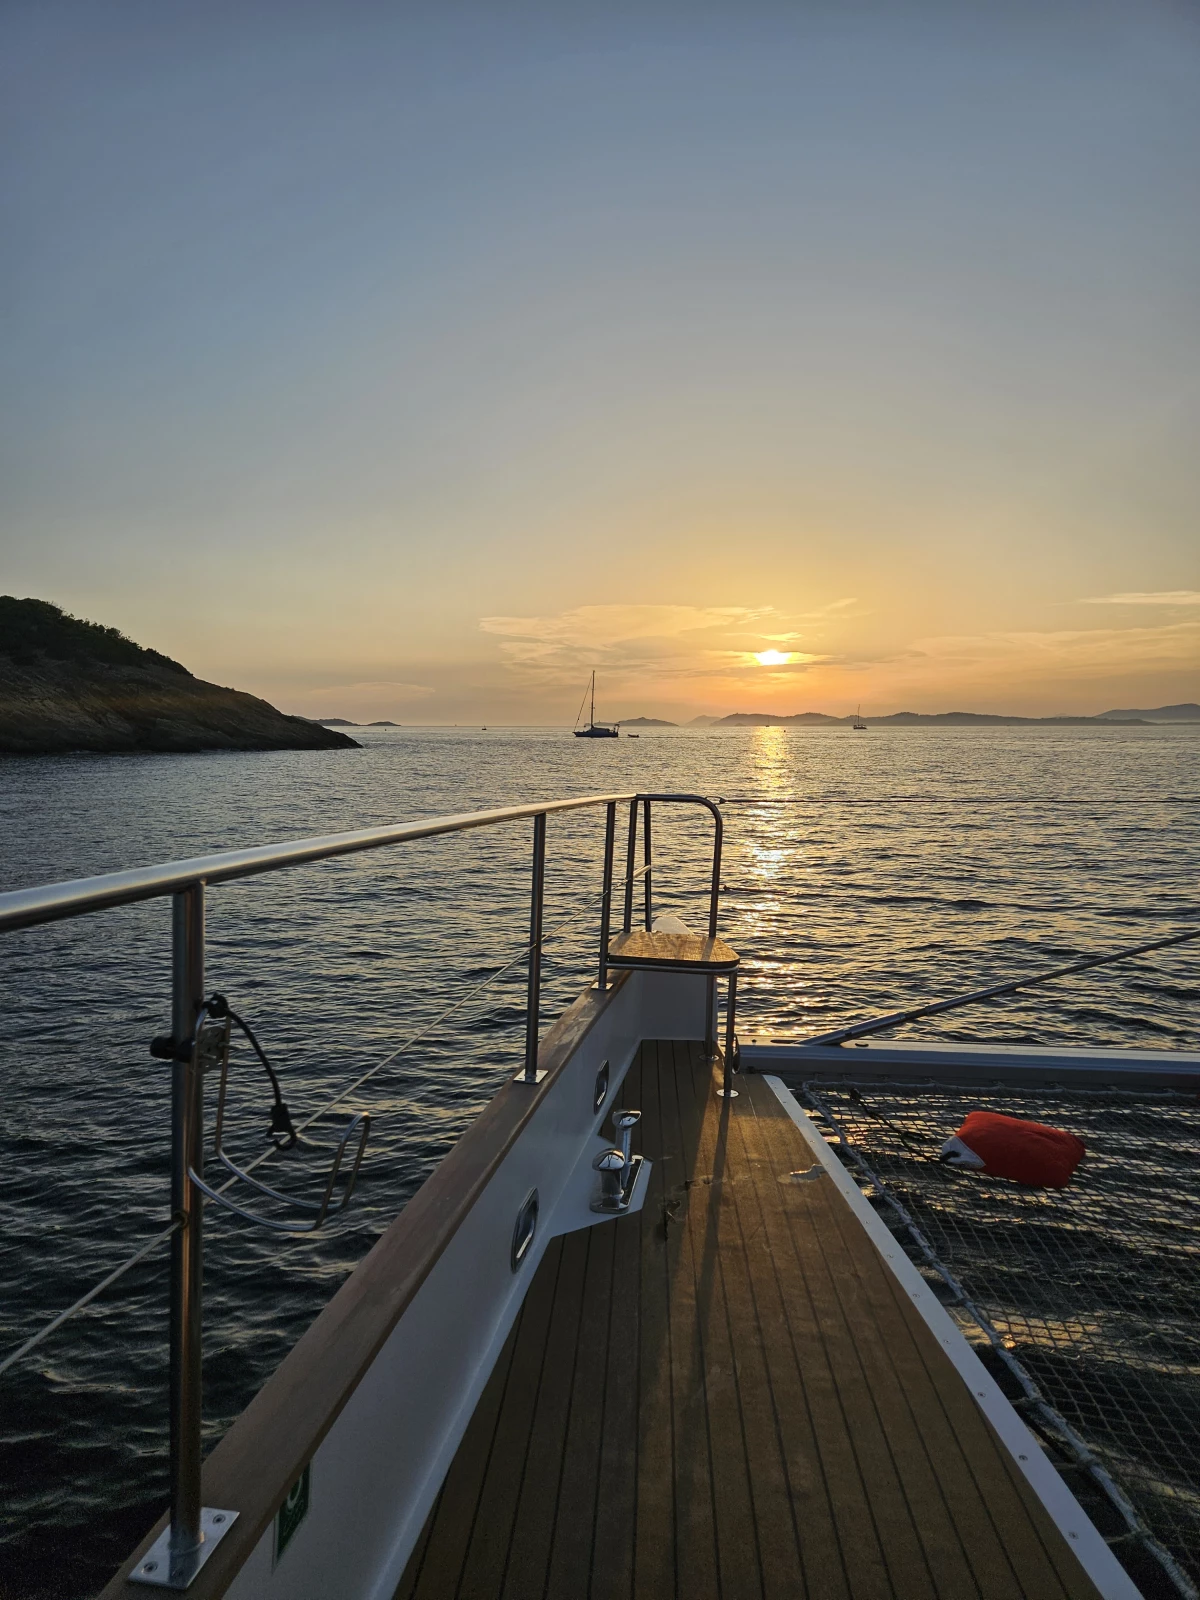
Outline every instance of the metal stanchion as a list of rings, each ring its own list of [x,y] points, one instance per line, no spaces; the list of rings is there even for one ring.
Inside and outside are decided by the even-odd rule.
[[[528,977],[525,1064],[516,1081],[531,1084],[539,1083],[545,1076],[545,1071],[538,1068],[539,1015],[547,816],[539,812],[534,818]]]
[[[730,1099],[738,1097],[738,1092],[732,1085],[732,1078],[736,1070],[735,1057],[736,1040],[735,1031],[736,991],[737,975],[735,970],[729,972],[728,980],[726,1028],[721,1096]]]
[[[635,796],[630,802],[624,906],[623,930],[627,933],[632,930],[633,898],[636,845],[638,802]]]
[[[203,1232],[203,1204],[188,1169],[203,1170],[202,1114],[204,1088],[191,1051],[186,1059],[172,1064],[172,1214],[182,1224],[171,1240],[170,1357],[171,1551],[183,1555],[200,1544],[201,1390]],[[204,885],[197,884],[173,896],[173,987],[172,1032],[177,1048],[192,1038],[204,993]]]
[[[608,953],[610,937],[612,888],[615,845],[616,802],[609,802],[606,807],[605,837],[598,980],[598,988],[605,992],[608,982]]]
[[[651,883],[652,869],[651,808],[651,801],[647,798],[643,803],[644,840],[643,845],[644,867],[644,919],[646,931],[651,931],[653,923],[652,910],[652,887]]]
[[[133,1582],[180,1591],[187,1588],[238,1514],[202,1506],[201,1497],[203,1221],[203,1197],[190,1174],[203,1172],[203,1072],[195,1041],[198,1016],[204,999],[204,884],[197,882],[173,894],[172,1103],[171,1215],[179,1225],[171,1240],[169,1432],[170,1438],[170,1524],[129,1575]]]

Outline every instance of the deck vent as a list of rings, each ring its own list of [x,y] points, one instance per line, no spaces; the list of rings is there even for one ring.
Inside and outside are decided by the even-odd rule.
[[[522,1204],[518,1213],[513,1233],[510,1259],[512,1271],[517,1272],[528,1253],[535,1237],[539,1208],[539,1192],[534,1188],[529,1193]]]
[[[598,1113],[604,1105],[608,1094],[610,1075],[610,1062],[606,1059],[596,1075],[593,1103],[594,1113]]]

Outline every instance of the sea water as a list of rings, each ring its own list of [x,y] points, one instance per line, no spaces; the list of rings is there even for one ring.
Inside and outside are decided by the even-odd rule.
[[[698,792],[721,800],[726,825],[721,932],[743,954],[739,1033],[787,1040],[1184,928],[1198,915],[1200,727],[647,729],[638,740],[581,741],[558,729],[362,729],[362,751],[29,759],[0,761],[0,889],[19,887],[219,850],[555,796],[635,790]],[[208,978],[259,1033],[298,1118],[414,1036],[418,1039],[311,1131],[319,1146],[276,1161],[279,1178],[309,1196],[349,1112],[372,1110],[372,1149],[346,1219],[313,1239],[280,1239],[209,1207],[205,1276],[205,1433],[210,1448],[402,1205],[522,1058],[525,975],[520,963],[448,1018],[442,1014],[509,964],[528,936],[530,822],[359,855],[211,890],[208,905]],[[168,1070],[147,1048],[169,1023],[170,911],[163,901],[1,937],[3,1094],[0,1133],[0,1357],[163,1226],[168,1214]],[[166,1251],[162,1248],[0,1382],[0,1598],[92,1595],[162,1508],[166,1495]],[[898,1036],[1196,1050],[1200,941],[898,1031]],[[594,974],[604,812],[550,817],[546,897],[545,1025]],[[701,809],[661,807],[654,810],[654,905],[703,928],[712,826]],[[263,1150],[269,1097],[265,1078],[243,1050],[233,1068],[233,1135],[239,1156]]]

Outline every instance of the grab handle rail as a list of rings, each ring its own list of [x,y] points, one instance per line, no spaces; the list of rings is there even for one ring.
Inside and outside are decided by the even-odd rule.
[[[319,1202],[308,1201],[285,1194],[261,1182],[239,1167],[220,1151],[215,1152],[228,1171],[236,1178],[271,1199],[316,1213],[304,1223],[269,1217],[237,1203],[226,1193],[212,1188],[194,1169],[189,1172],[193,1184],[208,1198],[246,1220],[274,1231],[291,1235],[311,1233],[320,1228],[329,1215],[336,1215],[345,1209],[353,1191],[366,1148],[370,1125],[370,1115],[364,1112],[351,1117],[337,1146],[323,1194]],[[357,1130],[360,1135],[356,1151],[340,1200],[331,1210],[332,1197],[350,1139]]]
[[[716,802],[706,796],[690,793],[641,793],[630,797],[624,916],[624,932],[631,932],[633,916],[633,899],[639,802],[642,806],[644,834],[644,917],[647,930],[651,929],[653,918],[652,910],[651,803],[692,804],[703,807],[711,813],[714,823],[713,858],[709,903],[708,938],[715,938],[717,933],[723,839],[723,817]]]

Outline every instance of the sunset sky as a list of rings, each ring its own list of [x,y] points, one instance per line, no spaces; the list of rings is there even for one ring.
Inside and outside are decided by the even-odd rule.
[[[978,4],[396,4],[15,3],[3,7],[3,458],[0,462],[0,591],[52,600],[180,658],[199,675],[259,692],[290,712],[410,721],[570,722],[593,667],[603,716],[854,709],[1093,711],[1200,697],[1200,12],[1186,3]]]

